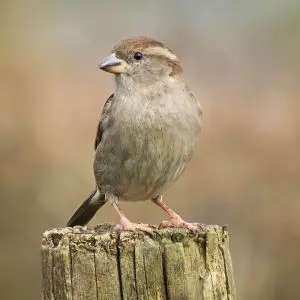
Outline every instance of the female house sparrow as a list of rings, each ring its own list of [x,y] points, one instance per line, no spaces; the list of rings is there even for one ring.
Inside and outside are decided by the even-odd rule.
[[[119,207],[118,201],[137,201],[150,199],[167,213],[171,219],[169,225],[196,230],[196,224],[186,222],[162,202],[162,194],[183,172],[194,151],[201,124],[202,109],[199,102],[190,91],[184,81],[180,64],[175,54],[161,43],[153,39],[145,37],[136,37],[121,41],[112,51],[111,55],[106,58],[98,67],[102,70],[115,74],[116,85],[115,92],[108,99],[104,106],[101,119],[99,123],[95,143],[94,173],[97,187],[78,209],[66,226],[85,225],[94,216],[97,210],[107,202],[111,202],[120,217],[120,224],[116,227],[120,229],[151,231],[151,227],[146,224],[137,224],[129,221]]]

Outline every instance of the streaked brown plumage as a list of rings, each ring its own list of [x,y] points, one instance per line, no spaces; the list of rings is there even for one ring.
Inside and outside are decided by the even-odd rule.
[[[94,170],[97,188],[75,213],[69,222],[67,226],[85,225],[102,205],[108,201],[112,203],[120,215],[122,224],[117,227],[132,230],[137,229],[151,231],[150,227],[144,224],[133,224],[124,215],[118,205],[118,201],[135,201],[151,199],[168,213],[171,218],[171,225],[189,228],[194,230],[197,226],[185,222],[162,202],[162,194],[181,174],[194,151],[200,129],[202,112],[200,104],[190,91],[184,82],[179,61],[175,54],[161,43],[152,39],[144,37],[122,40],[113,50],[111,55],[100,65],[100,69],[116,74],[116,90],[109,98],[104,106],[95,141],[95,151]]]

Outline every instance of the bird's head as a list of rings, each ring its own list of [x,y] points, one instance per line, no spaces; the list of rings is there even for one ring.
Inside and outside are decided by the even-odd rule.
[[[150,38],[144,37],[136,37],[123,40],[113,48],[111,55],[105,58],[103,62],[99,65],[99,69],[116,74],[117,78],[123,81],[129,81],[136,85],[150,85],[166,79],[179,77],[181,75],[182,71],[178,58],[173,52],[162,43]]]

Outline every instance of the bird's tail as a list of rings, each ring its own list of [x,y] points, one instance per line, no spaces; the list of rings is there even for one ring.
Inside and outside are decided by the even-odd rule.
[[[68,222],[67,225],[69,227],[73,227],[77,225],[85,226],[92,218],[100,207],[101,207],[106,203],[105,199],[105,195],[100,193],[98,190],[94,190],[90,195],[82,204],[76,211]]]

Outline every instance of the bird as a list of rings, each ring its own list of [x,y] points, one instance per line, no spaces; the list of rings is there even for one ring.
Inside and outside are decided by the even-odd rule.
[[[153,227],[147,224],[131,222],[120,208],[119,201],[139,201],[150,200],[161,208],[169,217],[171,221],[165,221],[165,225],[175,227],[185,228],[193,231],[197,231],[197,223],[189,223],[183,220],[180,215],[167,206],[163,201],[163,192],[180,177],[194,152],[202,125],[202,108],[200,103],[185,83],[183,75],[183,70],[176,54],[161,42],[149,37],[131,37],[123,40],[116,45],[108,56],[99,64],[99,69],[114,74],[115,82],[115,90],[105,103],[97,129],[95,144],[95,153],[93,166],[96,185],[95,189],[76,211],[67,224],[68,227],[85,226],[105,203],[110,203],[120,216],[120,224],[116,224],[116,229],[124,230],[152,232]]]

